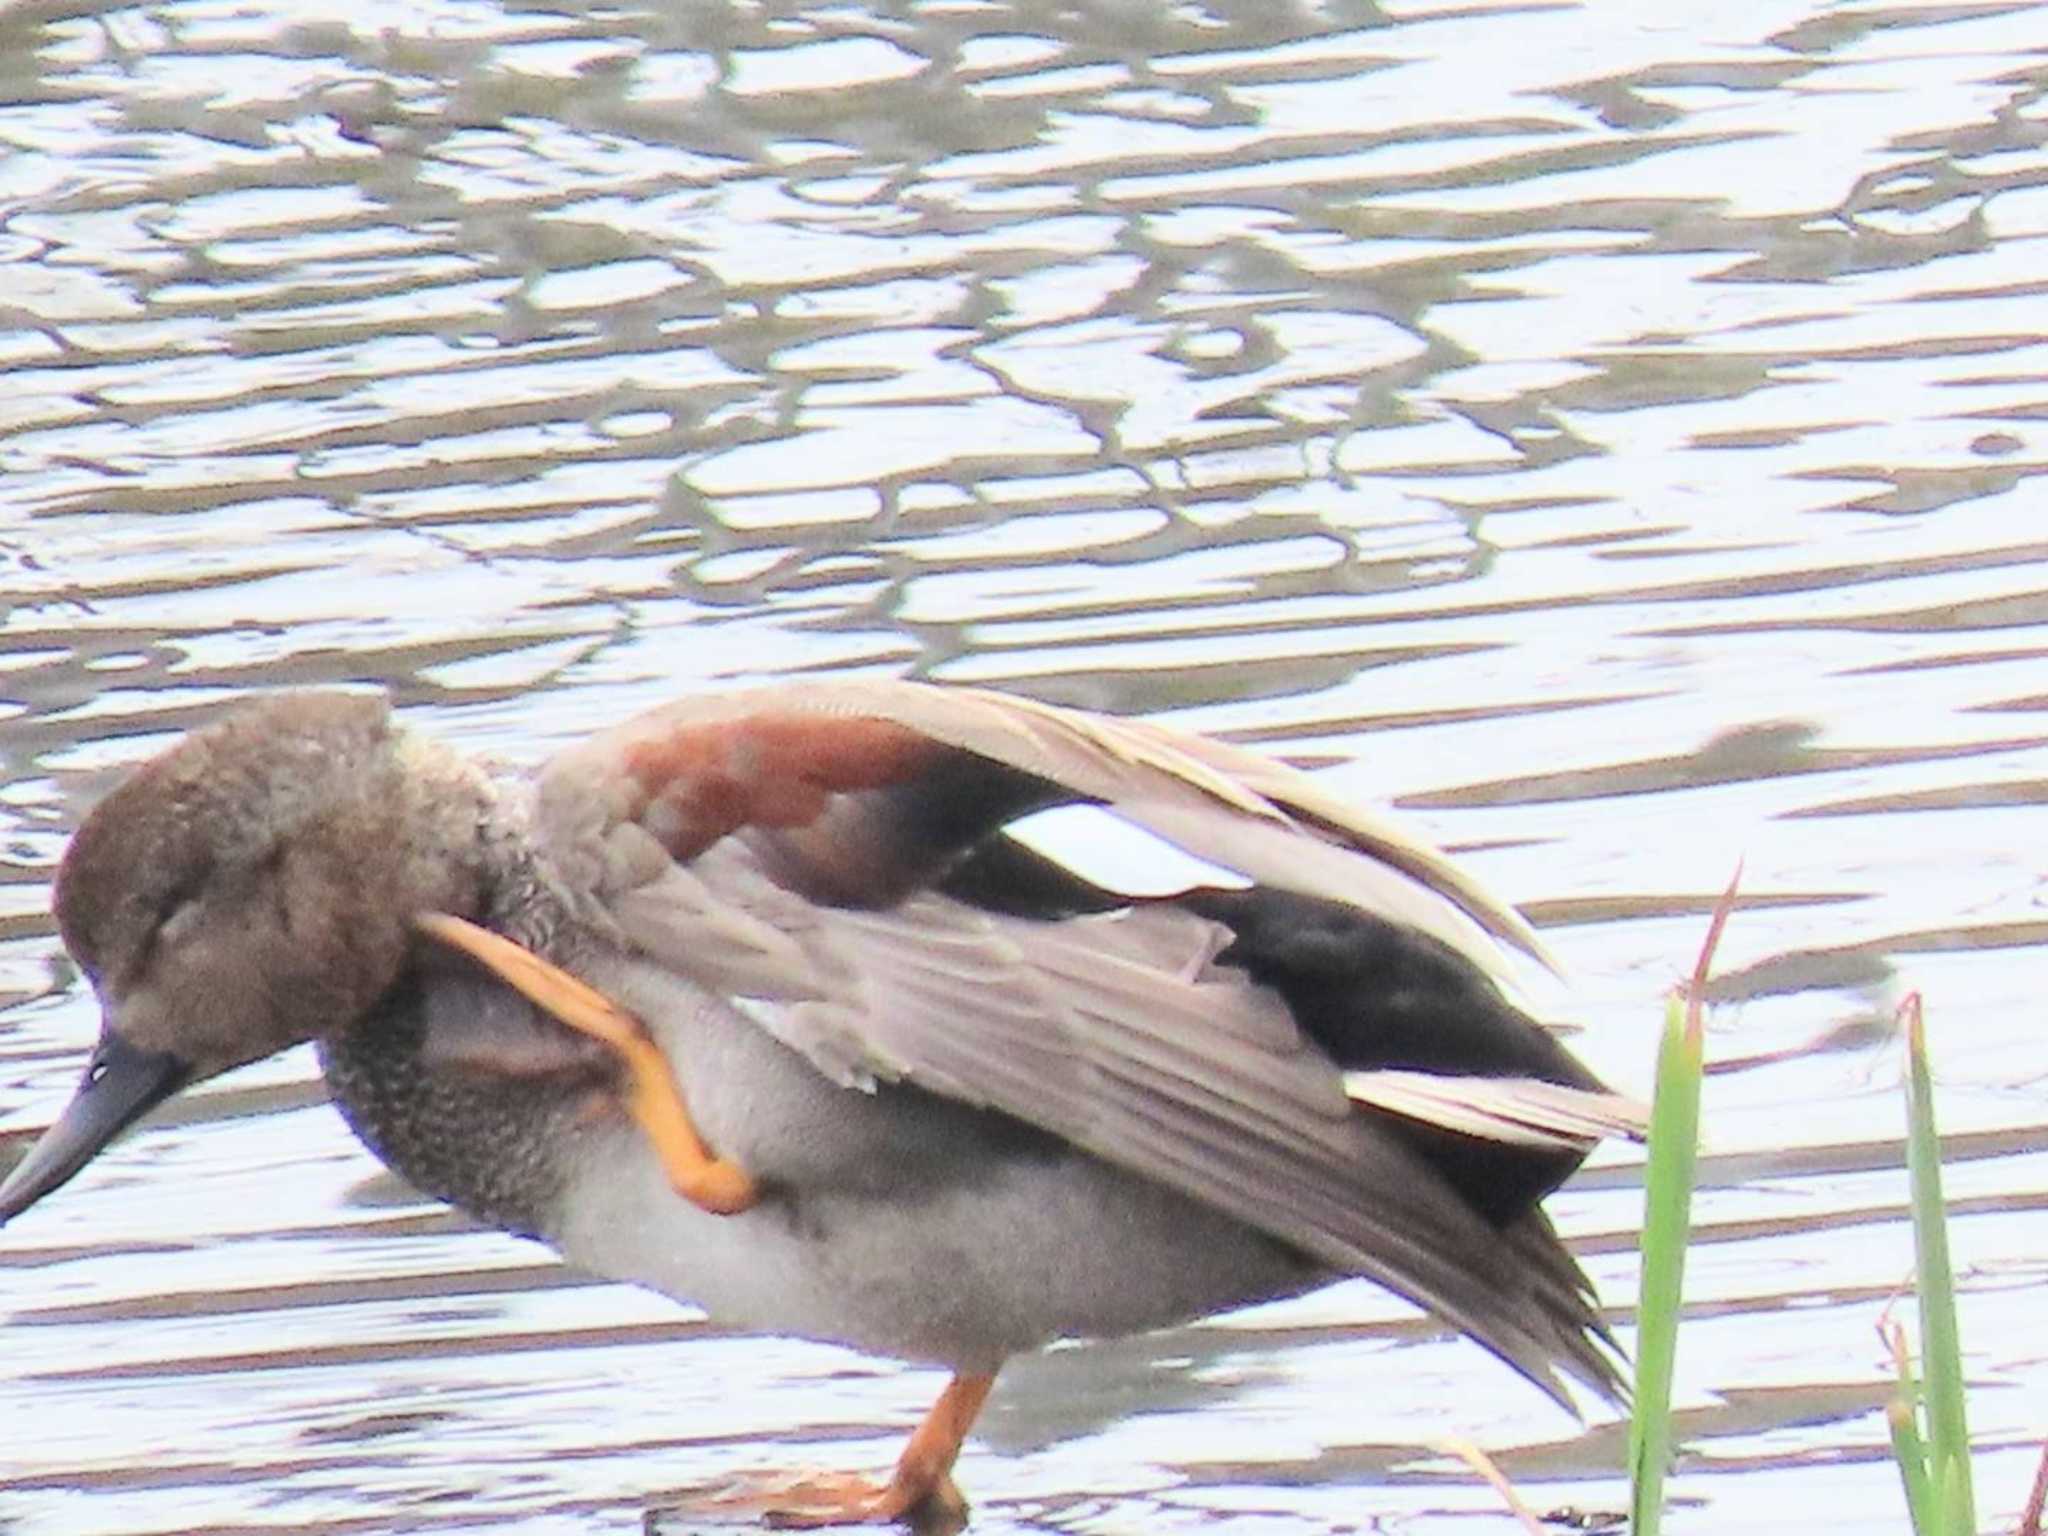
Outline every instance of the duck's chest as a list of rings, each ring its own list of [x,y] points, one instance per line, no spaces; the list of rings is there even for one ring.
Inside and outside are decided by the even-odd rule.
[[[601,1057],[536,1013],[518,994],[459,963],[414,966],[370,1015],[349,1030],[318,1042],[322,1069],[339,1110],[360,1139],[385,1163],[418,1188],[487,1222],[522,1235],[547,1237],[583,1143],[603,1128],[608,1073]]]

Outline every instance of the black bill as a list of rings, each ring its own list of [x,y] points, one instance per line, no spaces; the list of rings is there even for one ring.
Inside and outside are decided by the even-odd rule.
[[[178,1089],[189,1074],[183,1062],[171,1055],[138,1049],[108,1030],[103,1036],[75,1094],[59,1118],[0,1185],[0,1225],[5,1223],[69,1180],[121,1131]]]

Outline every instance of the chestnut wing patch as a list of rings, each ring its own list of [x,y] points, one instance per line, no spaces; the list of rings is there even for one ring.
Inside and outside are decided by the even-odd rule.
[[[622,809],[658,841],[671,858],[686,865],[723,838],[743,833],[765,870],[787,888],[823,905],[871,909],[893,906],[918,889],[941,882],[1007,822],[1036,809],[1078,797],[1048,780],[931,738],[899,722],[814,713],[763,713],[685,725],[625,743],[621,767],[636,793]]]

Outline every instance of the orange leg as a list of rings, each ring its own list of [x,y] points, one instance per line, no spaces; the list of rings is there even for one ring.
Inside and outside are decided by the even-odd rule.
[[[854,1476],[813,1476],[718,1496],[708,1501],[711,1510],[758,1512],[772,1528],[805,1528],[902,1522],[921,1532],[957,1532],[965,1526],[967,1507],[950,1474],[965,1439],[996,1379],[992,1373],[956,1375],[912,1436],[888,1481],[880,1486]]]
[[[653,1144],[674,1188],[685,1198],[712,1214],[733,1214],[750,1208],[760,1197],[752,1178],[736,1164],[713,1156],[684,1106],[668,1061],[639,1020],[572,975],[499,934],[452,915],[430,912],[415,915],[414,924],[422,933],[467,954],[559,1021],[610,1046],[626,1066],[626,1108]]]

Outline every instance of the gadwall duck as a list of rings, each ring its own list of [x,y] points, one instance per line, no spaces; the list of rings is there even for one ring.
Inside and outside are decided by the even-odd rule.
[[[70,1180],[114,1135],[180,1088],[312,1039],[338,1107],[373,1152],[418,1187],[598,1271],[696,1303],[731,1326],[819,1338],[950,1368],[953,1379],[885,1482],[813,1479],[759,1494],[779,1524],[961,1519],[952,1464],[1002,1361],[1061,1337],[1130,1334],[1362,1274],[1456,1325],[1562,1403],[1567,1375],[1613,1398],[1620,1372],[1587,1280],[1538,1207],[1602,1135],[1636,1131],[1641,1107],[1608,1091],[1513,1001],[1504,945],[1539,951],[1526,923],[1426,846],[1273,760],[1195,736],[970,689],[853,680],[695,698],[635,718],[524,773],[479,764],[397,725],[381,697],[286,693],[243,707],[137,769],[86,818],[56,874],[56,919],[103,1006],[103,1031],[75,1098],[0,1187],[2,1222]],[[1112,814],[1203,862],[1184,891],[1133,895],[1034,846],[1020,819],[1069,804]]]

